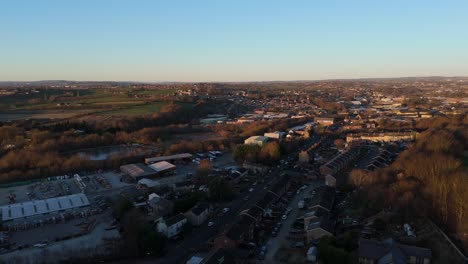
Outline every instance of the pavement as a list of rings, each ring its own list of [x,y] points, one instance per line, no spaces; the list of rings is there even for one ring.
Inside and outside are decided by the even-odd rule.
[[[265,257],[264,263],[279,263],[273,258],[278,250],[283,246],[289,247],[290,241],[288,241],[287,237],[292,226],[295,221],[301,214],[298,207],[298,201],[302,199],[309,193],[314,189],[322,185],[323,185],[323,181],[319,180],[318,181],[308,182],[309,186],[299,194],[296,194],[288,206],[292,208],[292,210],[287,219],[283,221],[283,224],[277,236],[278,237],[273,237],[267,242],[268,248]]]

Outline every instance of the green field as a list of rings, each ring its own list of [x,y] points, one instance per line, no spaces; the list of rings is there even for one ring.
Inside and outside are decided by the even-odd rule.
[[[113,116],[128,116],[143,115],[147,115],[159,112],[162,106],[166,104],[166,102],[155,102],[157,103],[152,103],[125,108],[121,109],[106,111],[98,113],[98,115]]]
[[[175,90],[170,89],[167,89],[163,90],[145,90],[133,92],[136,94],[139,95],[167,95],[174,94]]]
[[[142,105],[133,106],[121,109],[106,111],[102,111],[104,112],[97,113],[98,115],[109,116],[127,116],[148,115],[158,113],[163,106],[170,103],[166,102],[152,102],[154,103],[149,103]],[[194,105],[195,104],[179,102],[181,103],[176,103],[178,104],[185,108],[190,108],[194,106]]]
[[[31,92],[27,94],[24,92],[9,96],[0,97],[0,109],[4,115],[0,118],[4,121],[31,118],[47,118],[48,113],[53,118],[69,118],[75,115],[85,113],[103,116],[125,116],[148,115],[159,112],[162,106],[168,103],[164,101],[157,101],[157,97],[152,98],[152,96],[173,94],[175,90],[168,89],[156,90],[132,90],[123,88],[118,89],[70,90],[41,90],[38,92]],[[177,103],[185,107],[192,107],[194,104],[186,103]]]

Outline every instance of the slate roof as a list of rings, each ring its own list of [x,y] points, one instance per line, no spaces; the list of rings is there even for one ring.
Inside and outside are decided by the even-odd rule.
[[[407,263],[407,259],[411,256],[426,258],[430,259],[432,253],[430,249],[407,245],[401,244],[397,242],[392,239],[380,241],[376,240],[360,239],[359,242],[359,256],[375,260],[378,260],[388,254],[391,254],[391,258],[394,264],[403,264]]]
[[[307,230],[312,230],[317,228],[321,228],[324,230],[328,231],[329,233],[333,233],[334,229],[334,224],[331,220],[321,217],[323,218],[314,219],[313,221],[309,222],[309,224],[307,228]]]
[[[173,225],[184,220],[185,219],[187,218],[182,214],[178,214],[178,215],[172,217],[167,219],[166,221],[165,219],[165,222],[168,227]]]
[[[207,210],[209,210],[209,204],[205,203],[198,203],[198,204],[194,206],[191,210],[194,215],[200,215]]]
[[[236,241],[241,239],[250,230],[251,226],[255,221],[255,220],[248,216],[244,215],[243,215],[238,222],[231,226],[225,234],[226,236],[232,240]]]

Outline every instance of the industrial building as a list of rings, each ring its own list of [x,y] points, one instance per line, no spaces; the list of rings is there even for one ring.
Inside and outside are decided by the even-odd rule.
[[[244,141],[244,144],[253,144],[261,146],[265,145],[268,140],[268,137],[262,136],[252,136],[248,138]]]
[[[161,161],[147,166],[150,167],[152,169],[159,175],[170,172],[175,171],[176,167],[176,166],[166,161]]]
[[[286,136],[286,132],[275,131],[275,132],[268,133],[264,133],[264,136],[268,138],[275,139],[280,139],[285,137]]]
[[[213,124],[222,123],[228,119],[228,116],[224,115],[210,115],[206,118],[200,119],[200,123],[203,124]]]
[[[75,194],[53,198],[46,199],[42,200],[36,200],[13,204],[7,205],[0,207],[0,211],[2,215],[2,221],[9,221],[26,218],[38,215],[42,215],[51,213],[56,212],[63,212],[74,209],[91,205],[89,201],[85,194],[79,193],[80,194]]]
[[[314,120],[314,122],[320,125],[325,126],[333,125],[335,121],[334,118],[330,117],[316,117]]]
[[[193,156],[192,154],[188,153],[183,153],[174,155],[167,156],[163,156],[150,158],[146,158],[145,161],[146,164],[151,164],[163,161],[166,161],[171,163],[184,162],[189,162],[192,160]]]
[[[122,172],[138,181],[138,179],[155,177],[158,173],[153,169],[141,163],[137,163],[135,164],[130,164],[121,166],[120,169]]]

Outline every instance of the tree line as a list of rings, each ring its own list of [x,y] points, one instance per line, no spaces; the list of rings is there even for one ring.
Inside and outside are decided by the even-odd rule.
[[[350,173],[349,182],[353,185],[360,188],[368,196],[369,200],[378,201],[385,207],[400,210],[404,217],[423,216],[429,217],[442,224],[451,232],[462,234],[468,231],[468,189],[468,159],[467,155],[468,145],[468,119],[465,115],[451,118],[443,117],[424,121],[430,128],[419,135],[416,141],[412,144],[388,167],[371,172],[355,170]]]

